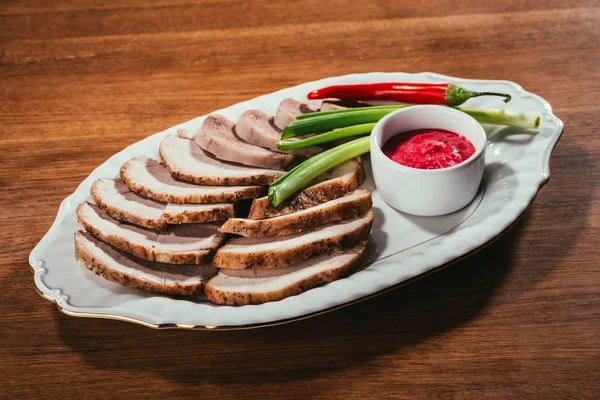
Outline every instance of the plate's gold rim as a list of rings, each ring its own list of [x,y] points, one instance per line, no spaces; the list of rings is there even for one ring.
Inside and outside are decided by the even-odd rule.
[[[489,240],[476,248],[450,261],[414,277],[379,291],[345,303],[307,314],[301,316],[264,323],[226,326],[210,326],[178,324],[174,323],[162,324],[154,324],[129,317],[110,314],[80,312],[67,310],[60,306],[55,299],[42,292],[34,282],[34,288],[41,297],[55,304],[59,311],[67,315],[75,317],[104,319],[128,322],[155,329],[177,329],[215,331],[227,331],[253,329],[280,325],[303,320],[334,311],[371,299],[423,278],[431,274],[448,267],[477,253],[495,242],[515,226],[536,199],[540,191],[550,181],[550,167],[552,156],[561,137],[564,132],[564,123],[554,114],[550,105],[545,99],[540,98],[554,117],[559,121],[560,131],[551,147],[550,152],[546,160],[547,164],[547,174],[539,184],[536,192],[523,210],[505,229]],[[524,92],[539,97],[533,93],[527,92],[518,84],[510,82]],[[28,263],[31,270],[35,274],[35,268]]]

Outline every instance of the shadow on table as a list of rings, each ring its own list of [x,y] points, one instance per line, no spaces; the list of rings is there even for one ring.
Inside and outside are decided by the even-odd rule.
[[[252,330],[199,332],[172,330],[153,330],[122,322],[64,317],[56,317],[61,339],[74,351],[79,352],[91,366],[98,369],[153,372],[184,386],[205,382],[227,385],[228,394],[236,398],[236,391],[245,390],[236,384],[259,385],[265,383],[287,383],[321,376],[376,357],[392,353],[399,358],[413,346],[465,324],[482,314],[506,281],[511,280],[511,296],[524,293],[546,278],[576,243],[580,225],[584,225],[587,213],[595,188],[591,183],[588,188],[578,188],[582,206],[580,210],[553,214],[552,223],[565,227],[559,246],[551,246],[552,253],[547,262],[536,262],[534,274],[511,270],[515,248],[522,246],[531,247],[533,243],[524,243],[522,237],[523,228],[539,229],[536,213],[554,211],[554,205],[526,212],[516,225],[495,242],[469,258],[408,285],[364,302],[330,313],[290,324]],[[588,156],[581,148],[566,142],[567,152],[577,152],[580,159]],[[315,389],[315,394],[325,393],[328,380]],[[569,177],[562,176],[560,188],[570,187]],[[364,378],[368,379],[368,369],[364,369]],[[306,397],[311,397],[311,393],[302,393]]]

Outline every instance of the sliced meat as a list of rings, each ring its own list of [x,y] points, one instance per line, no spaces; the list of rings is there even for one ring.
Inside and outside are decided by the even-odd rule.
[[[279,152],[277,148],[276,143],[281,139],[281,130],[274,125],[273,116],[260,110],[248,110],[242,114],[235,127],[236,133],[244,140],[255,145]],[[323,151],[322,147],[313,146],[295,150],[286,153],[295,155],[301,157],[308,158]]]
[[[319,111],[332,111],[369,106],[369,104],[355,101],[351,101],[345,100],[346,101],[331,99],[327,100],[323,100]]]
[[[267,219],[257,220],[238,218],[230,218],[221,226],[220,231],[226,233],[230,233],[247,236],[287,235],[304,231],[331,222],[348,218],[352,218],[365,212],[371,208],[372,202],[371,193],[367,190],[356,190],[356,191],[343,197],[300,211],[289,214]]]
[[[284,129],[287,124],[295,120],[296,120],[297,116],[308,113],[316,112],[317,108],[309,104],[291,98],[287,98],[281,102],[279,106],[275,116],[274,121],[275,126],[282,130]]]
[[[342,105],[337,102],[324,100],[321,105],[321,107],[319,111],[332,111],[341,110],[349,108],[349,107]]]
[[[142,197],[131,191],[123,181],[119,179],[100,178],[93,183],[91,190],[91,195],[95,202],[107,212],[111,217],[145,227],[158,230],[164,230],[168,224],[182,224],[224,220],[234,216],[234,205],[225,203],[215,204],[192,204],[182,205],[162,203]]]
[[[173,178],[166,168],[155,160],[145,157],[134,157],[121,166],[120,175],[123,180],[132,191],[144,196],[155,200],[179,204],[196,203],[210,203],[231,202],[243,199],[258,197],[261,192],[261,186],[202,186],[179,181]]]
[[[359,262],[365,250],[367,242],[363,242],[351,249],[331,254],[323,254],[284,268],[272,269],[245,269],[241,270],[229,269],[223,269],[205,285],[205,294],[208,300],[218,304],[233,305],[259,304],[271,301],[276,301],[311,289],[323,283],[334,281],[348,274]]]
[[[195,133],[189,130],[185,129],[178,129],[177,132],[177,136],[183,139],[185,139],[194,140],[195,136]]]
[[[332,169],[329,173],[325,174],[320,178],[322,181],[312,185],[298,193],[278,207],[274,207],[266,196],[253,200],[249,214],[247,219],[263,219],[291,213],[309,208],[328,201],[333,200],[355,190],[364,182],[365,175],[360,156],[342,164]]]
[[[246,142],[239,138],[235,133],[235,126],[234,122],[220,115],[210,115],[204,121],[199,131],[195,137],[196,141],[201,148],[222,160],[239,163],[250,166],[274,169],[277,170],[286,169],[295,163],[295,157],[291,154],[286,154],[265,149]]]
[[[161,159],[173,177],[188,182],[201,185],[265,185],[271,183],[285,172],[268,169],[253,168],[218,160],[198,146],[194,140],[184,139],[174,135],[168,135],[160,144],[159,151]]]
[[[75,235],[75,257],[84,267],[110,281],[116,282],[122,285],[151,292],[175,295],[199,295],[203,293],[205,282],[217,273],[217,269],[208,264],[200,265],[175,265],[152,262],[136,258],[126,254],[82,231],[77,231]]]
[[[329,253],[333,251],[351,247],[364,240],[369,235],[374,218],[374,213],[369,211],[359,218],[333,222],[313,229],[309,231],[277,237],[265,237],[235,238],[230,240],[217,251],[213,260],[213,265],[220,268],[235,269],[253,268],[257,269],[270,268],[278,268],[297,263],[310,257],[322,253]]]
[[[181,204],[167,203],[163,212],[163,216],[167,224],[186,224],[219,221],[223,221],[234,216],[235,212],[235,208],[233,204],[229,203],[199,204]]]
[[[171,226],[167,231],[160,233],[130,224],[122,223],[112,218],[98,206],[85,202],[79,205],[76,212],[78,220],[86,230],[97,238],[122,250],[146,260],[172,264],[200,264],[207,260],[225,240],[225,236],[218,232],[218,224],[192,224]]]
[[[281,130],[276,127],[273,122],[273,116],[260,110],[248,110],[241,115],[235,127],[235,131],[238,135],[241,138],[247,142],[261,147],[277,151],[276,142],[280,140],[281,136]]]

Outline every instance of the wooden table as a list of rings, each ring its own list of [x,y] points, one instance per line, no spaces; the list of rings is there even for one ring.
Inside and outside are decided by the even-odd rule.
[[[0,361],[0,398],[115,398],[397,398],[591,398],[600,396],[600,139],[600,49],[600,2],[586,0],[517,0],[473,2],[459,1],[334,1],[306,0],[301,2],[189,0],[132,1],[127,5],[96,1],[3,0],[0,6]],[[513,80],[548,100],[567,128],[552,157],[552,178],[517,225],[496,243],[470,258],[411,285],[351,307],[297,323],[263,329],[229,332],[158,331],[122,322],[68,317],[36,294],[26,256],[53,222],[59,203],[96,167],[114,153],[148,135],[210,111],[278,89],[327,76],[372,71],[433,71],[454,76]]]

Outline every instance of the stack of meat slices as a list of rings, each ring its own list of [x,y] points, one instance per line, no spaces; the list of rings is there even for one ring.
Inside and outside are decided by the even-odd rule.
[[[258,198],[253,201],[247,218],[230,218],[219,228],[222,233],[236,235],[217,251],[212,264],[220,269],[219,273],[206,284],[205,296],[214,303],[234,305],[255,304],[278,300],[297,294],[323,283],[333,281],[347,274],[359,261],[366,248],[366,240],[371,231],[374,215],[371,209],[372,201],[370,191],[356,189],[364,182],[364,171],[359,157],[334,168],[309,187],[303,190],[280,207],[273,207],[267,197]],[[247,140],[253,140],[256,144],[273,149],[281,134],[280,129],[301,113],[314,111],[296,100],[288,99],[281,103],[275,119],[262,111],[250,110],[242,115],[236,126],[237,132]]]
[[[134,157],[122,165],[119,179],[100,178],[92,185],[91,194],[96,204],[84,202],[77,208],[77,218],[86,230],[75,233],[75,257],[87,268],[107,279],[134,288],[172,295],[199,295],[205,292],[209,300],[221,304],[252,304],[281,299],[338,278],[355,265],[362,254],[372,225],[371,196],[367,190],[357,190],[365,178],[360,158],[346,162],[324,174],[312,185],[278,208],[273,207],[264,195],[266,187],[300,160],[322,150],[312,147],[294,154],[277,152],[275,145],[281,134],[281,128],[301,114],[317,110],[296,100],[285,99],[274,117],[259,110],[250,110],[243,114],[237,124],[219,115],[209,115],[196,135],[186,131],[166,136],[159,146],[160,161],[145,157]],[[236,201],[254,199],[246,219],[236,216]],[[234,238],[225,243],[233,235],[244,236]]]
[[[278,300],[297,294],[326,282],[331,282],[345,275],[357,265],[366,247],[366,239],[370,233],[374,217],[370,191],[358,189],[341,197],[306,208],[289,205],[282,214],[263,219],[230,218],[220,228],[221,232],[242,235],[230,240],[218,250],[212,264],[220,269],[219,273],[207,283],[205,296],[215,303],[232,305],[255,304]]]
[[[136,157],[122,165],[120,179],[99,179],[92,185],[91,194],[96,204],[81,203],[76,211],[78,219],[88,233],[78,232],[75,238],[76,257],[84,266],[107,279],[132,287],[165,294],[192,295],[203,294],[204,282],[218,271],[210,265],[211,258],[226,238],[218,229],[221,221],[234,216],[234,200],[255,198],[262,192],[262,186],[203,186],[175,180],[165,167],[157,161],[144,157]],[[252,173],[262,179],[271,179],[281,174],[269,172],[269,176],[258,171]],[[228,176],[217,176],[222,180]]]

